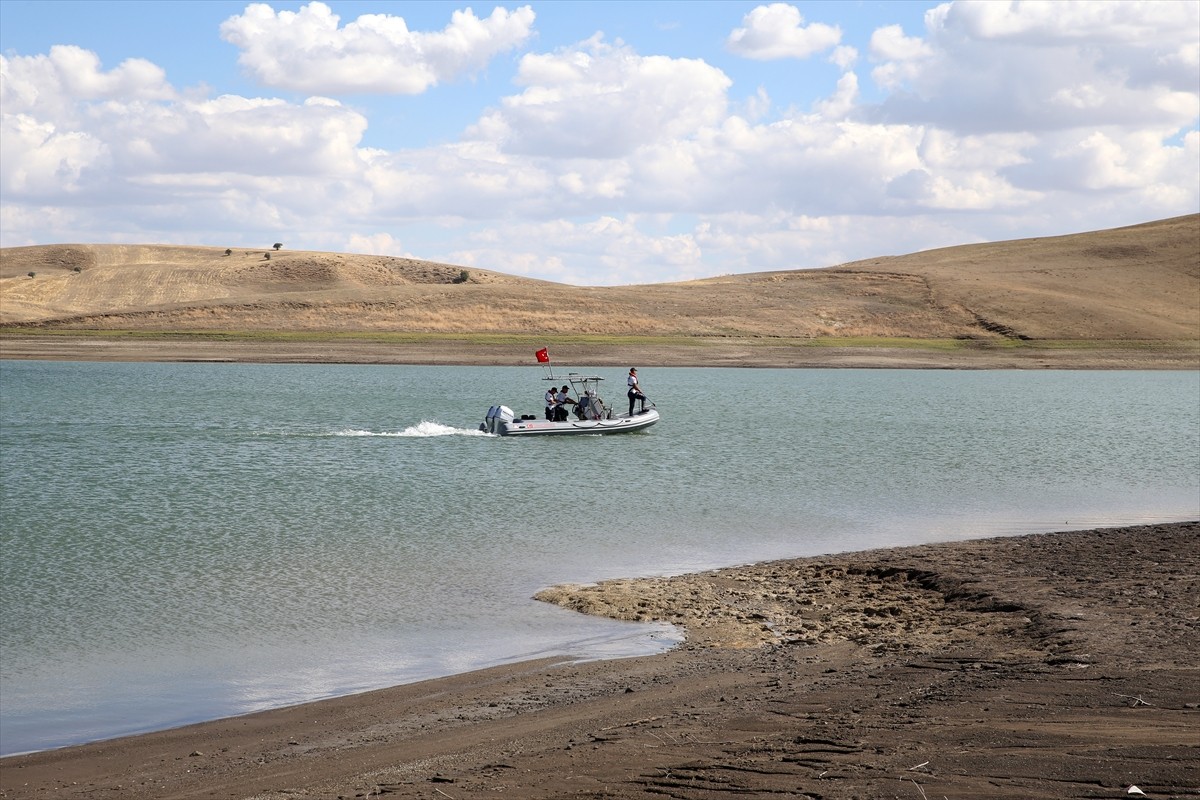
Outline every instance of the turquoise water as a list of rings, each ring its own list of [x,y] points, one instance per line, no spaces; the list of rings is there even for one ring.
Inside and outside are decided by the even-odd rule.
[[[1200,517],[1200,374],[1193,372],[1016,372],[676,369],[642,368],[642,383],[665,419],[647,432],[613,437],[507,439],[484,436],[476,429],[489,405],[502,402],[520,413],[539,413],[543,388],[538,368],[8,362],[0,363],[0,460],[3,494],[0,572],[0,753],[8,754],[171,726],[550,654],[596,657],[651,652],[677,640],[671,629],[592,619],[534,602],[529,596],[550,583],[680,572],[767,559],[996,535]],[[601,369],[619,402],[625,369]]]

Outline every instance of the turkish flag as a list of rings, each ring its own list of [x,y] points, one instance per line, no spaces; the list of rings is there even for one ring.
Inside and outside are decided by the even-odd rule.
[[[550,359],[547,348],[542,348],[535,353],[538,363],[548,363]]]

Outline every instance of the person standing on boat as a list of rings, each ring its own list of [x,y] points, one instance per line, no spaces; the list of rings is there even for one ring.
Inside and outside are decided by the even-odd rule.
[[[553,386],[545,393],[546,412],[545,413],[547,421],[555,421],[558,404],[556,391]]]
[[[633,416],[635,403],[640,400],[641,404],[641,411],[645,412],[646,397],[640,388],[636,368],[631,368],[627,380],[629,404],[629,416]]]
[[[557,403],[555,421],[567,421],[569,415],[567,407],[576,403],[569,395],[569,387],[564,384],[555,398]]]

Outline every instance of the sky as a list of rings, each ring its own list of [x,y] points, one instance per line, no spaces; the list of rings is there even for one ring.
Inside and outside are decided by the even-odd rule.
[[[442,2],[301,2],[0,0],[0,246],[64,243],[152,243],[313,250],[413,257],[579,285],[658,283],[744,272],[813,268],[946,246],[1098,230],[1200,212],[1200,0],[742,2],[715,0],[490,3]]]

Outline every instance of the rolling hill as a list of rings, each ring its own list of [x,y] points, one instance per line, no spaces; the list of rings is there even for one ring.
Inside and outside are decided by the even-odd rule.
[[[615,287],[577,287],[480,269],[403,258],[317,252],[190,246],[70,244],[0,249],[0,324],[9,335],[22,331],[255,332],[378,333],[693,338],[737,340],[888,339],[1036,342],[1200,342],[1200,214],[1128,227],[1073,235],[960,246],[853,262],[830,268],[739,274],[685,282]]]

